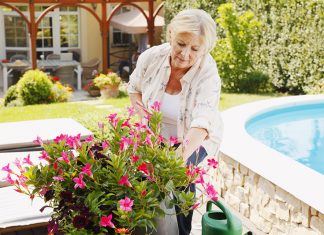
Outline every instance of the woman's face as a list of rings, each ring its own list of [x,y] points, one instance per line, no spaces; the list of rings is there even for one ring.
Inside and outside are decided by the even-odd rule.
[[[191,67],[203,54],[204,49],[202,37],[191,33],[178,33],[178,34],[171,38],[170,42],[171,46],[171,65],[173,68],[182,69],[187,69]]]

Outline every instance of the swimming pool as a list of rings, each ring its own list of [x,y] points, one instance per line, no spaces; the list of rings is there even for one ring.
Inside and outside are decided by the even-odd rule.
[[[322,187],[324,180],[323,165],[323,147],[324,125],[322,122],[323,117],[321,113],[323,109],[324,99],[324,95],[306,95],[304,96],[292,96],[259,101],[238,106],[222,112],[222,116],[224,123],[224,135],[222,144],[220,150],[221,154],[227,156],[237,163],[231,163],[235,168],[236,164],[242,165],[269,182],[271,189],[273,184],[277,190],[277,186],[311,207],[324,214],[324,187]],[[314,115],[310,120],[305,114],[305,109],[309,109]],[[286,121],[290,124],[279,131],[275,125],[284,126]],[[228,172],[234,172],[233,175],[240,174],[240,169],[233,169]],[[315,150],[312,148],[315,144],[320,148]],[[322,157],[318,162],[317,160],[318,153]],[[283,147],[284,142],[288,143],[287,147]],[[231,190],[235,190],[237,186],[233,186]],[[301,120],[307,121],[302,125]],[[291,149],[293,154],[288,154]],[[246,184],[244,180],[239,182]],[[270,194],[273,194],[272,188]],[[288,139],[288,132],[290,136]]]
[[[315,170],[324,175],[324,100],[323,103],[312,103],[301,105],[295,105],[282,108],[278,108],[274,110],[259,114],[249,120],[246,124],[246,130],[250,135],[264,144]]]

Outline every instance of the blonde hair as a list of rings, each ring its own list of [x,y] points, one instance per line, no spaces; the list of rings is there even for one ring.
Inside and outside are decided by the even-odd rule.
[[[215,45],[216,39],[216,23],[209,14],[202,10],[198,9],[188,9],[180,12],[173,18],[167,28],[167,34],[166,36],[168,41],[170,42],[171,38],[175,36],[180,33],[190,33],[195,34],[199,36],[202,36],[205,48],[206,53],[213,49]]]

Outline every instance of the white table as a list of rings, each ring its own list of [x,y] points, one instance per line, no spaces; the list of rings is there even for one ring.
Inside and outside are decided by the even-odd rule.
[[[73,66],[77,68],[73,71],[75,71],[77,75],[77,90],[81,90],[82,83],[81,82],[82,68],[80,63],[74,60],[69,61],[57,60],[39,60],[38,63],[38,67],[44,69],[51,69],[55,70],[57,68],[61,66]],[[16,70],[21,71],[29,67],[31,67],[31,65],[29,61],[21,61],[19,62],[14,62],[6,63],[0,62],[1,68],[2,66],[3,80],[4,80],[3,85],[3,90],[4,94],[7,91],[8,87],[8,77],[13,70]]]
[[[77,89],[79,90],[83,89],[81,87],[82,83],[81,82],[82,68],[80,63],[74,60],[65,60],[67,61],[61,60],[42,60],[38,61],[38,67],[44,69],[52,69],[54,70],[61,66],[73,66],[77,68],[73,70],[76,72],[77,76]]]
[[[40,210],[45,204],[42,198],[35,197],[32,203],[28,196],[24,194],[18,193],[15,191],[13,186],[10,187],[0,188],[0,234],[3,232],[9,232],[11,228],[16,228],[16,231],[20,229],[16,227],[24,228],[25,226],[32,227],[32,226],[36,227],[41,223],[45,223],[49,221],[51,215],[52,209],[47,207],[42,213]]]
[[[70,135],[75,136],[80,133],[82,140],[89,136],[93,134],[93,133],[74,120],[69,118],[59,118],[57,119],[51,119],[39,120],[16,122],[0,123],[0,152],[4,152],[4,150],[13,149],[33,147],[38,146],[32,142],[39,136],[45,141],[47,140],[51,141],[61,134],[66,134]]]

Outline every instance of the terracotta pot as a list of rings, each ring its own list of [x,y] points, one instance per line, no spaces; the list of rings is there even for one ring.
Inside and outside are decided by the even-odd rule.
[[[117,97],[119,95],[119,91],[118,86],[113,87],[109,86],[105,86],[107,87],[104,87],[100,89],[100,93],[102,98],[106,98]]]
[[[100,90],[99,89],[97,90],[88,90],[89,95],[93,97],[97,97],[100,96]]]

